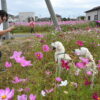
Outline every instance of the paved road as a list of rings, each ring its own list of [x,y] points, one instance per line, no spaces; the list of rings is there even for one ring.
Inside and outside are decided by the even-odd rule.
[[[33,36],[33,34],[15,34],[11,36],[15,37],[26,37]]]

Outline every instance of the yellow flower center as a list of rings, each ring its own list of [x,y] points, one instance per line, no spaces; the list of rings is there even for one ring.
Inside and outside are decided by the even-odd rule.
[[[2,99],[6,99],[6,97],[8,96],[4,95],[3,94]]]
[[[40,55],[41,54],[36,55],[39,57]]]
[[[100,97],[98,97],[97,100],[100,100]]]

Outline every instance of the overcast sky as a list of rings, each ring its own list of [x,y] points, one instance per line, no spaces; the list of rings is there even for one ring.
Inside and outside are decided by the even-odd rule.
[[[85,15],[85,13],[84,12],[94,7],[99,6],[100,6],[100,0],[50,0],[53,6],[55,13],[61,15],[63,17],[76,17],[81,15]],[[35,12],[35,15],[39,17],[48,17],[50,16],[46,5],[45,2],[45,0],[6,0],[8,5],[7,4],[8,12],[11,14],[18,15],[19,12]]]

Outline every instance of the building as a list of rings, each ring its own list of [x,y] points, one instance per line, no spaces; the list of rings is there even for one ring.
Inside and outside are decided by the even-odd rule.
[[[50,21],[52,20],[48,17],[44,17],[42,18],[38,18],[37,21]]]
[[[35,19],[35,15],[34,12],[20,12],[19,15],[19,21],[22,22],[29,22],[30,17],[32,20],[32,18]]]
[[[7,15],[9,16],[8,21],[10,23],[15,22],[19,22],[19,16],[15,16],[10,14]]]
[[[91,21],[93,21],[100,20],[100,6],[93,8],[85,12],[86,14],[86,20]]]
[[[14,19],[14,15],[8,14],[8,18],[9,16],[8,20],[9,24],[11,21],[12,23]]]

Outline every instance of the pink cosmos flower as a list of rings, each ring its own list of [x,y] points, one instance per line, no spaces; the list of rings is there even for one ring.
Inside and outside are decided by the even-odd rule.
[[[89,63],[89,59],[81,57],[78,58],[83,62],[78,62],[74,65],[77,65],[75,66],[81,69],[86,67],[86,63],[87,65]]]
[[[12,83],[17,84],[18,83],[27,81],[27,79],[22,79],[16,76],[12,82]]]
[[[30,88],[26,88],[25,87],[24,92],[29,92],[30,90]]]
[[[45,71],[46,76],[47,75],[51,75],[51,73],[48,69],[47,71]]]
[[[70,66],[68,64],[70,63],[64,60],[61,60],[61,63],[62,67],[66,69],[67,70],[71,69],[70,68]]]
[[[31,61],[27,61],[24,56],[21,57],[22,52],[20,52],[14,51],[13,56],[9,58],[14,59],[15,59],[16,62],[21,64],[22,67],[31,66],[32,66]]]
[[[100,68],[100,64],[98,64],[98,68]]]
[[[57,78],[55,79],[57,82],[61,82],[63,80],[59,77],[55,77]]]
[[[14,57],[14,58],[16,62],[21,64],[22,67],[32,66],[31,61],[27,61],[24,56],[20,57],[21,56],[18,56]]]
[[[91,71],[87,71],[86,74],[90,76],[92,75],[92,72]]]
[[[100,60],[98,60],[98,65],[97,65],[100,71]]]
[[[36,95],[30,94],[29,98],[31,99],[29,100],[36,100]]]
[[[50,50],[49,46],[48,45],[44,45],[43,44],[42,49],[44,52],[49,52]]]
[[[79,58],[83,63],[87,64],[91,61],[87,58],[79,57]]]
[[[16,57],[15,60],[17,63],[21,63],[24,59],[25,61],[25,57],[23,56],[21,57]]]
[[[36,52],[35,55],[39,61],[40,60],[43,58],[43,53],[39,52]]]
[[[86,64],[82,62],[78,62],[74,65],[76,65],[76,67],[81,68],[79,69],[86,68]]]
[[[23,59],[20,63],[22,67],[32,66],[31,61],[24,60]]]
[[[11,89],[7,88],[4,90],[5,89],[0,89],[0,100],[13,100],[14,93],[14,89],[10,90]]]
[[[14,55],[10,57],[10,59],[14,59],[21,56],[22,52],[14,51],[13,54]]]
[[[100,63],[100,60],[98,60],[98,63]]]
[[[7,61],[5,63],[5,67],[8,68],[12,67],[12,63]]]
[[[52,88],[48,90],[44,90],[47,92],[45,93],[50,93],[54,91],[54,89]]]
[[[20,96],[18,94],[17,99],[18,100],[27,100],[27,95],[24,94]]]
[[[49,93],[53,92],[55,90],[52,88],[48,90],[46,89],[47,90],[42,90],[41,93],[42,96],[45,96]]]
[[[84,42],[79,40],[75,42],[77,43],[76,44],[80,46],[83,46],[84,44]]]
[[[16,76],[12,82],[12,83],[16,84],[17,83],[23,82],[22,81],[19,77]]]

